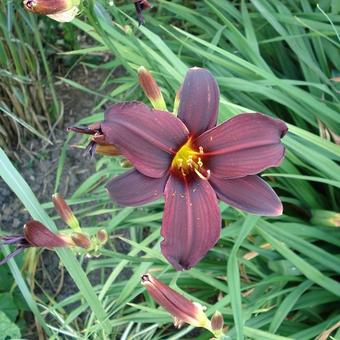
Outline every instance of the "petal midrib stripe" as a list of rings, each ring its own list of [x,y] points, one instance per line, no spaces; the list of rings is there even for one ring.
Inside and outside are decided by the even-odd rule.
[[[204,152],[204,155],[207,156],[217,156],[219,155],[232,153],[240,151],[254,149],[260,147],[267,146],[271,146],[279,144],[284,145],[278,141],[279,142],[271,143],[265,143],[261,144],[249,143],[249,146],[245,147],[240,145],[236,145],[231,147],[227,147],[213,151],[208,152]]]

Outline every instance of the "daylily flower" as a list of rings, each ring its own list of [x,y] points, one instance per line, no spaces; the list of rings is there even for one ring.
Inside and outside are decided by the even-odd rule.
[[[105,113],[105,118],[96,131],[108,145],[114,145],[125,158],[133,165],[134,169],[116,177],[108,183],[107,190],[115,203],[126,206],[136,206],[148,203],[165,195],[165,208],[161,232],[164,239],[161,244],[162,253],[177,270],[189,269],[195,265],[219,239],[221,226],[221,217],[218,205],[219,199],[234,207],[250,213],[272,216],[282,215],[282,204],[272,188],[256,174],[268,168],[279,166],[284,156],[285,149],[280,139],[287,133],[287,127],[283,121],[269,117],[260,113],[246,113],[238,115],[216,127],[219,101],[219,87],[209,71],[201,68],[193,68],[188,71],[178,95],[178,118],[172,113],[159,110],[153,110],[141,102],[120,103],[111,106]]]
[[[79,10],[80,0],[24,0],[23,2],[25,9],[31,12],[40,14],[45,15],[57,21],[62,22],[67,22],[72,21],[77,14]]]
[[[12,258],[22,252],[27,248],[31,247],[35,247],[51,249],[59,247],[69,247],[75,245],[71,237],[65,235],[57,234],[52,232],[41,223],[34,220],[27,222],[24,226],[22,235],[17,235],[0,237],[0,244],[12,245],[16,245],[16,250],[7,256],[0,262],[0,266],[5,263]]]
[[[147,290],[155,301],[166,310],[174,317],[174,323],[176,327],[180,328],[184,322],[195,327],[202,327],[210,329],[210,322],[205,314],[201,305],[187,299],[183,296],[148,273],[141,276],[141,283]]]

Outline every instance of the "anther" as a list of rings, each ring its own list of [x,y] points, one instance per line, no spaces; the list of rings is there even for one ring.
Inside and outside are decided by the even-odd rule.
[[[199,153],[202,154],[204,153],[203,147],[201,146],[199,146]]]

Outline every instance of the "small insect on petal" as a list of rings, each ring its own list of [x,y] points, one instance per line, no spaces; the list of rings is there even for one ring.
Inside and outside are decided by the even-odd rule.
[[[162,282],[156,279],[150,274],[148,273],[141,276],[141,282],[145,287],[156,302],[169,312],[174,318],[176,327],[180,327],[183,323],[187,323],[193,326],[198,327],[209,327],[210,323],[207,317],[203,311],[203,307],[197,303],[191,301],[187,299]]]

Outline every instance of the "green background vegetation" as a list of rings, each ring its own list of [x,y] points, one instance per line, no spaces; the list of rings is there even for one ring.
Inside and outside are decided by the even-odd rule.
[[[220,241],[194,269],[179,273],[175,272],[162,256],[159,249],[163,202],[159,201],[140,208],[119,208],[112,205],[103,186],[104,181],[124,171],[117,158],[97,157],[96,170],[68,198],[69,204],[78,206],[76,213],[86,231],[93,233],[99,228],[103,228],[129,246],[129,253],[118,252],[112,240],[99,258],[84,259],[77,257],[69,250],[58,250],[61,261],[80,290],[61,301],[33,296],[22,272],[14,260],[8,265],[28,307],[51,339],[64,335],[69,338],[140,339],[208,339],[211,335],[205,332],[191,333],[192,327],[172,328],[170,315],[155,305],[139,282],[140,275],[152,269],[154,275],[191,299],[206,306],[209,316],[218,310],[223,314],[228,330],[225,339],[313,339],[339,322],[340,269],[339,250],[339,201],[340,173],[339,168],[340,148],[335,143],[340,133],[339,116],[339,85],[335,78],[340,69],[339,47],[340,43],[340,5],[338,1],[274,0],[228,1],[222,0],[200,1],[154,1],[154,9],[145,13],[146,25],[138,28],[131,4],[109,6],[107,1],[87,2],[82,14],[72,22],[74,33],[87,37],[86,42],[78,48],[75,44],[63,54],[65,58],[76,57],[87,67],[102,70],[108,74],[98,90],[87,88],[68,77],[58,78],[65,84],[95,95],[97,99],[94,109],[77,123],[88,124],[102,119],[104,106],[119,101],[145,99],[138,84],[137,69],[142,65],[151,71],[160,85],[169,109],[188,67],[199,66],[209,69],[217,79],[221,90],[219,122],[244,111],[259,111],[285,120],[289,126],[289,133],[284,140],[287,150],[286,159],[280,168],[267,170],[263,175],[277,191],[284,204],[284,214],[277,218],[264,218],[246,215],[222,203],[223,228]],[[20,199],[32,216],[55,230],[54,221],[50,203],[40,204],[4,152],[0,150],[0,175]],[[55,187],[57,192],[62,185],[60,179],[68,154],[68,138],[60,155]],[[4,70],[12,73],[8,81],[11,86],[24,86],[26,74],[1,65]],[[43,38],[46,30],[41,29],[32,42],[32,34],[21,36],[22,41],[33,45]],[[98,279],[93,286],[86,277],[95,270]],[[248,261],[243,255],[254,251],[259,255]],[[332,333],[333,339],[340,338],[340,330]],[[2,11],[2,28],[6,26],[6,19]],[[43,79],[48,80],[49,71],[45,68]],[[5,35],[1,42],[12,43]],[[30,120],[25,120],[32,128],[37,129]],[[272,248],[260,248],[268,242]],[[14,56],[8,55],[7,60],[14,61]],[[23,89],[22,98],[29,100]],[[53,83],[47,82],[52,92]],[[18,117],[20,112],[11,109]],[[127,269],[130,275],[122,275]]]

